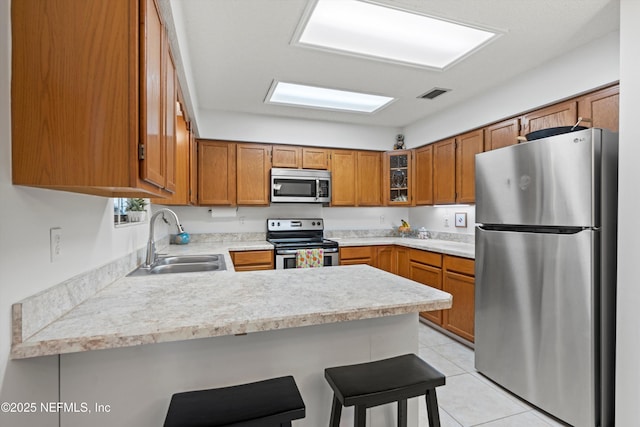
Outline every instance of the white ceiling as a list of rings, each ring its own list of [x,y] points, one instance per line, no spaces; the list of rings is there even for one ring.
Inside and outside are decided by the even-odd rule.
[[[179,49],[177,61],[183,87],[188,82],[188,96],[191,107],[201,110],[216,110],[397,127],[402,127],[484,92],[521,73],[606,34],[619,29],[619,0],[377,0],[382,3],[460,22],[501,30],[504,34],[495,41],[452,67],[441,72],[330,53],[291,45],[292,38],[310,0],[164,0],[163,14],[167,17],[166,6],[168,1],[171,8],[169,20],[181,19],[170,24],[178,40],[172,40],[173,50]],[[391,96],[398,99],[388,107],[372,115],[326,111],[265,104],[264,99],[273,80],[277,80]],[[453,90],[434,100],[416,99],[435,86]]]

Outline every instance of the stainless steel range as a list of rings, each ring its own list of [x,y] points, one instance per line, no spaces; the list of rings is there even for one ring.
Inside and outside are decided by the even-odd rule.
[[[306,219],[274,218],[267,220],[267,240],[275,246],[275,268],[279,269],[296,268],[296,254],[299,249],[323,248],[324,266],[335,266],[339,265],[339,252],[338,243],[324,238],[324,220],[316,218]]]

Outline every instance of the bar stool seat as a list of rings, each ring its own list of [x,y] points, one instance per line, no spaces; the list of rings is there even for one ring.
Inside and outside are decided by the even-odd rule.
[[[165,419],[164,427],[221,427],[225,426],[244,427],[280,427],[291,426],[291,421],[305,417],[305,405],[292,375],[251,383],[221,388],[177,393],[172,396],[167,415]]]
[[[342,407],[355,406],[355,427],[364,427],[366,423],[366,409],[372,407],[394,402],[398,403],[398,427],[407,427],[407,399],[425,394],[430,427],[440,427],[436,393],[435,388],[445,384],[445,376],[413,353],[382,360],[359,364],[335,367],[325,369],[325,378],[334,391],[330,427],[339,427]]]

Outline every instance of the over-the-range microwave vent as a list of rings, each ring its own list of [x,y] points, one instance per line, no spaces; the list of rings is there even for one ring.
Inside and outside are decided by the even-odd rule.
[[[417,98],[423,99],[427,99],[431,100],[447,92],[451,91],[451,89],[441,88],[434,88],[430,90],[423,94],[418,96]]]

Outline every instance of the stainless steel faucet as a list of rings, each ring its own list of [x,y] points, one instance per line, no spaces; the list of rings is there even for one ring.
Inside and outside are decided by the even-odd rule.
[[[158,216],[162,215],[163,220],[168,224],[169,223],[164,216],[165,213],[169,213],[174,219],[179,233],[185,232],[175,212],[170,209],[166,208],[162,208],[153,214],[150,220],[150,226],[149,237],[147,245],[147,249],[146,258],[145,262],[143,266],[146,268],[150,268],[154,263],[156,259],[156,252],[154,236],[154,225],[156,220]]]

